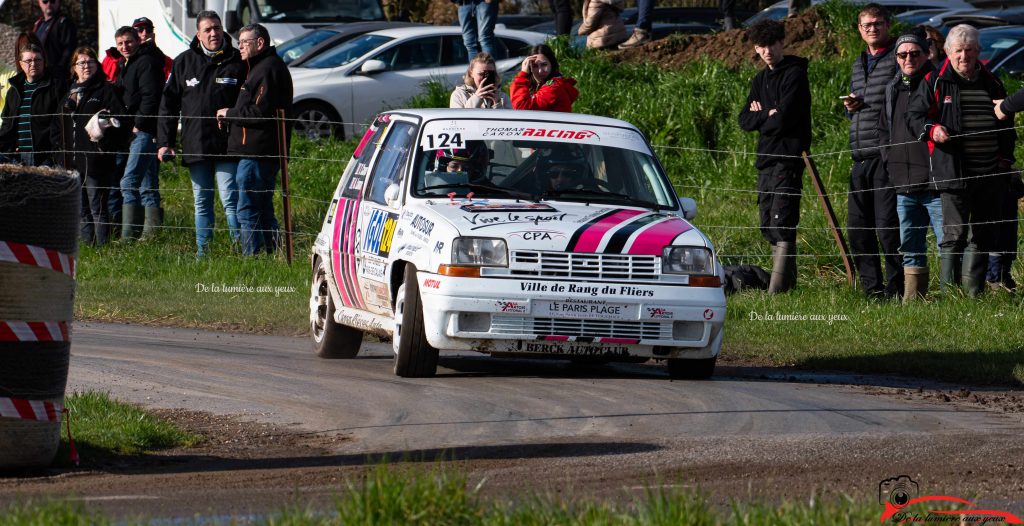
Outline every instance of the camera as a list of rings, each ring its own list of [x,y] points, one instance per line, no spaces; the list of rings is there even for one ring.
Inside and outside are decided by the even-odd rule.
[[[887,502],[898,508],[905,506],[911,500],[919,494],[918,484],[907,475],[900,475],[900,476],[883,480],[879,484],[879,503],[885,505]]]

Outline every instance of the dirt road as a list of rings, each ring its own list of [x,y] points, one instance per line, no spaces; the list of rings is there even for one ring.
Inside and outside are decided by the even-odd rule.
[[[316,358],[304,339],[102,324],[76,324],[68,391],[97,389],[156,410],[211,438],[201,448],[115,462],[82,472],[0,478],[0,502],[40,495],[72,495],[113,514],[139,513],[157,517],[262,513],[292,503],[297,491],[304,503],[325,504],[344,487],[343,480],[364,468],[370,455],[435,459],[443,450],[474,483],[485,478],[487,494],[507,496],[524,490],[623,498],[646,484],[665,483],[699,486],[723,502],[727,497],[805,498],[814,492],[875,500],[881,479],[907,474],[929,492],[971,498],[1024,515],[1024,413],[995,408],[985,400],[1014,400],[1015,393],[984,393],[970,405],[945,395],[954,387],[885,378],[800,373],[723,364],[712,382],[670,381],[660,364],[575,367],[564,362],[498,360],[469,354],[443,356],[437,379],[400,379],[391,374],[391,346],[366,343],[359,359],[329,361]]]

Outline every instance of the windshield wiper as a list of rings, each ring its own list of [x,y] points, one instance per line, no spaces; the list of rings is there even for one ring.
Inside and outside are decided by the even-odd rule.
[[[540,196],[541,198],[558,197],[562,197],[574,195],[597,197],[612,200],[621,200],[631,205],[641,207],[659,209],[664,208],[657,203],[634,198],[629,195],[592,189],[565,189],[563,190],[549,190],[545,192]]]
[[[469,189],[475,192],[482,191],[489,192],[493,192],[514,197],[514,198],[532,201],[538,201],[537,196],[524,192],[517,191],[512,189],[495,186],[472,183],[452,183],[448,184],[434,185],[417,190],[421,192],[438,189],[457,188],[464,188]]]

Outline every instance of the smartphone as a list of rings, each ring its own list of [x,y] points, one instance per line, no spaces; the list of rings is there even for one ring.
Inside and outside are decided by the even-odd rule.
[[[848,95],[844,95],[837,97],[841,100],[846,100],[850,98],[852,98]]]
[[[483,83],[482,81],[483,86],[493,85],[497,85],[497,75],[496,71],[489,70],[484,73]]]

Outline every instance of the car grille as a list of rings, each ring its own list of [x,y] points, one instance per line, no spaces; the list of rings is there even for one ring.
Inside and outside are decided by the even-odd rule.
[[[603,254],[527,251],[513,251],[510,270],[513,275],[561,278],[602,279],[657,280],[660,274],[660,262],[658,256],[640,256],[616,254]]]
[[[497,314],[492,316],[490,333],[529,336],[544,336],[551,335],[585,337],[631,338],[645,340],[671,340],[673,335],[672,322],[593,320],[538,318]]]

